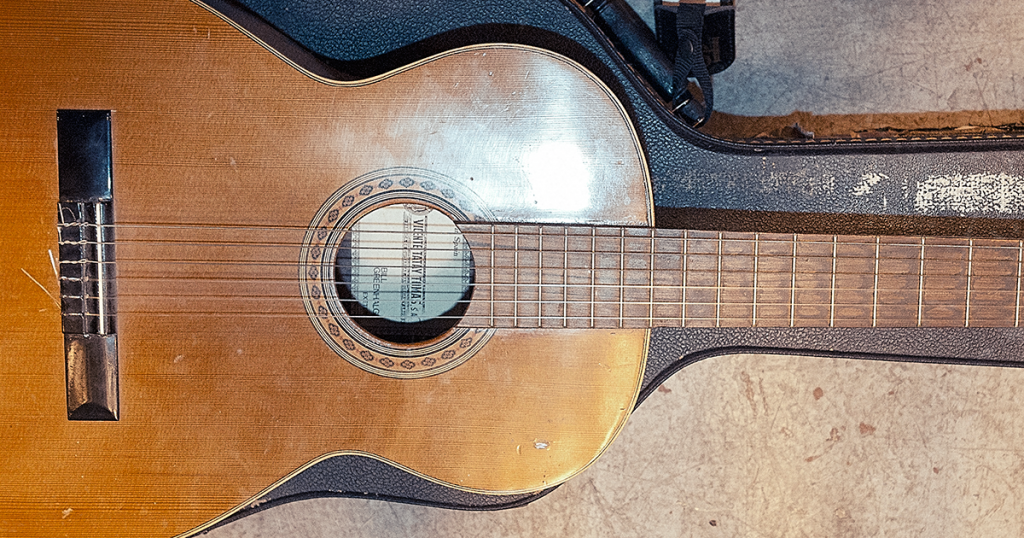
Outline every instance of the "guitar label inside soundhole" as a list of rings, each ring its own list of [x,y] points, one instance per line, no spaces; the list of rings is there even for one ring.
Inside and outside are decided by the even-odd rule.
[[[473,263],[468,244],[451,219],[442,212],[420,204],[393,204],[372,211],[355,222],[339,246],[335,267],[338,296],[351,319],[368,332],[387,341],[398,343],[416,343],[436,338],[455,326],[466,309],[472,291]]]
[[[331,350],[357,368],[386,377],[409,379],[441,374],[459,366],[480,351],[495,332],[494,327],[460,326],[474,292],[475,271],[473,257],[466,239],[454,222],[494,221],[474,192],[448,177],[429,170],[399,167],[373,171],[342,186],[325,201],[308,226],[299,255],[298,279],[304,307],[315,330]]]

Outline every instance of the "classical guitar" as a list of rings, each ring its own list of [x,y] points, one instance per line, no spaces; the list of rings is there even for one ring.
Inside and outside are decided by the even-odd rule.
[[[602,82],[571,60],[536,48],[496,44],[460,48],[363,82],[345,83],[315,77],[194,3],[93,1],[6,5],[1,21],[5,124],[0,145],[2,245],[0,308],[7,322],[0,338],[0,534],[7,536],[167,536],[201,530],[303,467],[340,454],[367,454],[449,487],[480,493],[530,493],[567,480],[592,463],[620,431],[637,397],[652,326],[1018,326],[1020,318],[1022,244],[1010,240],[735,233],[655,229],[645,155],[626,109]]]

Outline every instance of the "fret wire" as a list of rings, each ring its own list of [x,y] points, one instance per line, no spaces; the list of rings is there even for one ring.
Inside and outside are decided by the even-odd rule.
[[[917,316],[917,325],[918,327],[922,326],[923,320],[923,295],[924,273],[924,262],[925,242],[925,238],[923,235],[921,238],[920,260],[919,271],[919,296]]]
[[[721,318],[720,317],[722,290],[722,267],[723,239],[723,232],[719,231],[718,234],[718,267],[716,285],[716,327],[720,327]]]
[[[515,225],[514,244],[514,266],[513,270],[514,290],[514,300],[515,302],[513,306],[514,314],[514,326],[517,327],[519,326],[518,320],[519,316],[518,311],[519,302],[518,298],[519,282],[518,284],[519,264],[519,227]]]
[[[541,305],[541,296],[542,290],[541,285],[543,282],[542,272],[543,264],[543,226],[541,226],[538,236],[538,270],[537,274],[538,278],[537,299],[537,309],[538,307],[537,318],[538,328],[541,327],[541,318],[540,320],[542,306]]]
[[[623,327],[624,309],[624,287],[625,283],[624,278],[625,240],[625,228],[620,228],[620,246],[619,257],[620,265],[619,280],[620,284],[619,291],[619,327]]]
[[[563,327],[567,327],[567,318],[568,302],[567,298],[568,286],[568,227],[563,225],[563,288],[562,292],[563,302],[563,306],[562,310],[563,314]]]
[[[877,311],[878,289],[879,265],[880,237],[876,237],[875,241],[874,270],[873,298],[872,301],[872,327],[877,327]]]
[[[494,328],[494,311],[495,287],[494,283],[496,279],[494,274],[495,268],[495,236],[494,232],[495,228],[494,223],[489,226],[491,230],[490,243],[491,248],[490,251],[490,276],[491,274],[490,283],[490,327]]]
[[[974,241],[970,238],[969,243],[969,251],[967,273],[966,298],[965,301],[965,315],[964,326],[969,328],[970,314],[970,307],[972,278]]]
[[[795,305],[796,283],[797,247],[797,234],[793,234],[792,264],[790,307],[790,327],[794,327],[795,317]]]
[[[760,241],[760,233],[755,233],[754,242],[754,247],[752,285],[752,326],[756,327],[757,323],[757,302],[758,280],[758,265]]]
[[[687,230],[684,229],[682,254],[681,258],[682,280],[682,284],[680,314],[680,327],[682,328],[686,326],[686,296],[688,279],[687,262],[689,238]]]
[[[832,246],[832,267],[830,283],[830,316],[829,327],[834,327],[835,313],[836,303],[835,305],[836,291],[837,257],[838,235],[833,235]]]
[[[650,249],[649,272],[649,313],[648,317],[652,320],[654,319],[654,275],[655,253],[655,228],[650,228]]]
[[[1020,308],[1022,276],[1022,269],[1024,269],[1024,240],[1018,241],[1017,278],[1015,300],[1015,314],[1014,327],[1020,327]]]
[[[595,285],[596,281],[596,228],[591,228],[591,242],[592,246],[591,251],[590,271],[591,277],[590,319],[590,326],[592,329],[595,325],[595,309],[596,289]]]

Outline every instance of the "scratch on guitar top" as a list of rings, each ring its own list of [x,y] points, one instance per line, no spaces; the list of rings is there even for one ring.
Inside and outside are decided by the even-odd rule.
[[[536,449],[541,450],[545,450],[550,446],[550,442],[542,440],[535,440],[534,445]]]
[[[51,298],[56,306],[60,309],[60,302],[36,279],[31,275],[23,268],[20,270],[45,293]]]
[[[69,508],[64,509],[62,512],[62,519],[65,519],[70,516],[73,511],[73,509],[69,507]]]

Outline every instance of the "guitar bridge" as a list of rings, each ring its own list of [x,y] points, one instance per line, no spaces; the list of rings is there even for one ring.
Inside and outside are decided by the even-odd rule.
[[[68,420],[118,420],[119,400],[116,325],[116,273],[112,205],[110,111],[59,110],[57,116],[59,185],[58,222],[62,329],[65,342]]]

